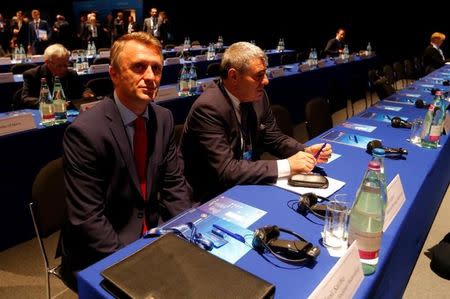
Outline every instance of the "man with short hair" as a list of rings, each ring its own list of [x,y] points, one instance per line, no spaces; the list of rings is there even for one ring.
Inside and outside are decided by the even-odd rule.
[[[328,41],[326,46],[324,50],[325,55],[333,57],[338,56],[343,52],[345,45],[344,41],[345,35],[345,31],[343,28],[339,28],[336,33],[336,36]]]
[[[445,64],[445,57],[441,48],[442,45],[446,38],[445,34],[438,32],[434,32],[431,36],[430,43],[424,51],[423,58],[423,62],[425,74],[427,74],[441,67]]]

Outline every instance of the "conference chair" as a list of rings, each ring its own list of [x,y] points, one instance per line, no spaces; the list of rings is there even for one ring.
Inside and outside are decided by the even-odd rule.
[[[288,109],[280,105],[274,104],[270,106],[272,107],[271,108],[277,124],[281,131],[285,134],[291,137],[293,137],[293,127],[291,114]]]
[[[378,79],[374,84],[374,89],[379,99],[381,100],[395,93],[396,91],[393,86],[389,83],[388,83],[387,79],[383,77],[383,78]]]
[[[306,126],[309,137],[311,139],[319,135],[324,132],[333,127],[332,117],[330,110],[330,106],[327,100],[322,97],[314,97],[307,102],[305,109],[305,114]]]
[[[41,169],[35,179],[32,188],[32,199],[29,204],[32,220],[41,252],[46,273],[46,283],[47,297],[51,299],[50,280],[50,276],[54,275],[63,281],[60,271],[60,265],[50,265],[49,260],[50,245],[47,239],[61,229],[67,218],[65,195],[65,187],[62,157],[50,162]],[[54,247],[55,258],[60,256],[58,250]]]
[[[405,72],[405,77],[408,83],[411,83],[418,79],[418,75],[415,69],[414,64],[411,60],[407,59],[404,60]]]
[[[10,69],[13,74],[21,74],[27,70],[31,69],[32,68],[36,67],[39,65],[32,63],[19,63],[11,66],[11,69]]]
[[[86,87],[90,89],[94,93],[97,98],[106,96],[110,94],[114,91],[114,87],[112,82],[110,78],[108,77],[102,77],[100,78],[95,78],[90,80],[86,83]]]
[[[23,87],[21,87],[16,91],[15,91],[11,105],[11,109],[12,111],[21,109],[22,108],[22,104],[21,99]]]
[[[367,89],[365,80],[360,76],[355,75],[350,78],[347,84],[348,88],[347,93],[347,97],[348,101],[346,107],[348,116],[352,116],[360,112],[368,107],[367,98],[366,93]],[[358,109],[361,105],[362,101],[364,104],[364,109]],[[350,105],[351,109],[351,115],[348,110]]]
[[[397,90],[405,88],[407,84],[406,83],[405,64],[404,66],[403,62],[398,61],[393,63],[393,69],[395,74],[396,82],[395,80],[395,85]]]
[[[96,65],[97,64],[110,64],[110,58],[108,57],[98,57],[93,60],[92,64]]]
[[[220,63],[218,62],[213,62],[208,65],[206,71],[206,77],[215,77],[220,76]]]
[[[395,82],[395,74],[393,68],[389,65],[384,65],[383,68],[383,74],[386,80],[386,83],[390,85],[396,89]]]
[[[375,91],[375,84],[380,78],[377,71],[374,69],[372,69],[368,71],[368,88],[370,99],[370,106],[374,104],[374,97],[373,93],[377,93]]]

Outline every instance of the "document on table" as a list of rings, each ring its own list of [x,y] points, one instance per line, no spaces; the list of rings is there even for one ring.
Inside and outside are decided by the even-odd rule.
[[[302,194],[310,192],[312,192],[319,196],[328,197],[330,196],[342,188],[345,184],[345,182],[334,179],[330,177],[327,177],[329,183],[328,187],[324,189],[316,188],[297,187],[289,185],[288,183],[288,179],[289,178],[285,177],[283,178],[279,178],[275,184],[274,185],[276,186],[298,194]]]

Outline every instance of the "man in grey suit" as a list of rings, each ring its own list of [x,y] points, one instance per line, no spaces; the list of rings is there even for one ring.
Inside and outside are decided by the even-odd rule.
[[[150,11],[150,17],[145,19],[144,18],[143,31],[145,32],[156,37],[159,37],[159,31],[158,16],[158,12],[157,8],[151,8]]]
[[[232,45],[225,51],[221,64],[221,79],[219,83],[207,89],[194,103],[186,121],[180,147],[185,163],[185,175],[194,192],[193,199],[204,202],[237,184],[258,184],[275,183],[277,178],[300,172],[310,172],[317,162],[326,162],[331,154],[330,144],[320,151],[322,143],[306,147],[280,131],[272,113],[267,95],[263,89],[269,82],[266,73],[267,57],[259,47],[247,42],[239,42]],[[277,160],[260,160],[260,155],[264,150],[283,159]]]
[[[157,93],[162,75],[163,61],[161,45],[157,39],[143,32],[136,32],[122,36],[116,41],[111,49],[111,64],[109,72],[115,88],[113,98],[105,98],[94,107],[83,113],[68,128],[64,137],[64,166],[66,185],[66,200],[68,207],[68,222],[62,231],[62,271],[64,279],[72,288],[76,288],[74,273],[138,239],[149,229],[191,207],[189,188],[182,173],[182,166],[178,159],[174,131],[173,117],[169,110],[152,103]]]

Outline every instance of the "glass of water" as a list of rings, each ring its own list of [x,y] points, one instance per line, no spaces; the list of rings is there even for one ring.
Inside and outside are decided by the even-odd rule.
[[[347,242],[348,230],[348,219],[350,208],[347,195],[345,194],[338,194],[327,204],[323,236],[323,244],[328,247],[336,248],[340,248],[346,246]]]

